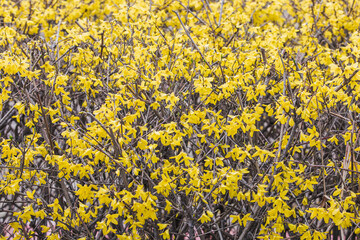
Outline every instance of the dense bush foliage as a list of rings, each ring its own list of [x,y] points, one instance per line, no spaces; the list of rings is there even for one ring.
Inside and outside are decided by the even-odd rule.
[[[360,57],[359,1],[301,0],[232,0],[227,1],[117,0],[2,0],[0,10],[0,126],[1,172],[0,193],[1,233],[4,239],[213,239],[297,239],[354,238],[360,231],[359,205],[360,181],[359,157],[360,113],[359,103],[360,85],[359,61]]]

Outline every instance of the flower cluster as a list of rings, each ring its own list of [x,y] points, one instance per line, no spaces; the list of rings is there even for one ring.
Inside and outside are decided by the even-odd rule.
[[[283,238],[324,239],[328,237],[348,239],[360,233],[359,205],[360,201],[360,103],[360,17],[360,5],[357,1],[309,0],[231,0],[185,0],[27,0],[19,1],[1,0],[0,5],[0,192],[1,234],[3,239],[193,239],[279,239]]]

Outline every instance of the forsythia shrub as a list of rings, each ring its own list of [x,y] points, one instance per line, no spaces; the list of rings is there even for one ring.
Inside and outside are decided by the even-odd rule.
[[[20,1],[2,0],[0,10],[0,142],[1,156],[0,201],[1,233],[3,239],[280,239],[323,239],[328,238],[354,239],[360,232],[359,204],[360,200],[360,142],[360,71],[360,6],[358,1],[304,0],[218,0],[187,1],[175,0],[26,0]]]

